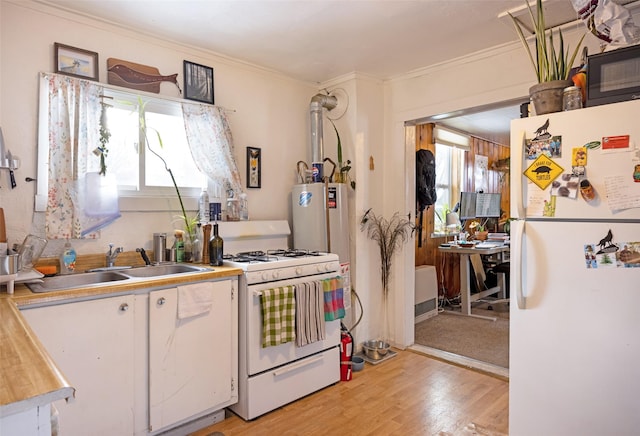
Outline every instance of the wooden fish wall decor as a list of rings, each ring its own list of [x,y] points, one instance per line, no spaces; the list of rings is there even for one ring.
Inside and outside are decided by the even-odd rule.
[[[108,83],[110,84],[138,90],[155,93],[160,93],[160,82],[170,82],[175,84],[180,92],[182,93],[177,81],[177,74],[167,75],[161,75],[157,68],[131,62],[113,58],[107,58]]]

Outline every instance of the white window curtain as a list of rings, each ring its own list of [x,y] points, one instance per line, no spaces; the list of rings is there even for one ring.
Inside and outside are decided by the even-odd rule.
[[[98,238],[97,231],[112,222],[120,216],[117,206],[117,186],[115,196],[115,211],[112,207],[105,213],[100,209],[103,205],[103,190],[87,191],[89,184],[88,174],[98,175],[100,161],[99,156],[93,155],[93,150],[100,144],[99,139],[102,88],[98,83],[57,74],[41,73],[39,86],[40,110],[39,129],[47,134],[45,144],[40,141],[39,146],[48,148],[47,202],[45,224],[46,238],[57,239]],[[106,179],[92,178],[90,182],[97,182],[97,187],[104,186]],[[113,198],[109,203],[113,204]]]
[[[226,115],[223,108],[215,106],[187,103],[183,103],[182,107],[186,133],[187,138],[193,159],[199,170],[220,186],[224,186],[227,190],[231,189],[236,196],[243,192],[240,175],[234,157],[234,146],[231,132]]]

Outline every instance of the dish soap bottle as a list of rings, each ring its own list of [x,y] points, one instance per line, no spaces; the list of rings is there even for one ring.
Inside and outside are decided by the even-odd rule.
[[[67,240],[60,255],[60,274],[70,274],[75,272],[76,260],[77,256],[75,250],[70,243],[69,240]]]
[[[176,262],[185,262],[185,243],[183,237],[184,233],[180,230],[175,230],[174,234],[175,238],[176,258]]]
[[[215,266],[223,266],[223,239],[219,235],[219,231],[217,222],[213,226],[213,235],[209,242],[209,249],[210,265]]]

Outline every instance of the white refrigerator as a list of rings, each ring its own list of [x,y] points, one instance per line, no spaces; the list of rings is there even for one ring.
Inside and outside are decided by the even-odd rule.
[[[516,120],[511,125],[511,217],[519,219],[511,224],[510,359],[509,434],[513,436],[540,435],[640,435],[640,100],[594,107]]]

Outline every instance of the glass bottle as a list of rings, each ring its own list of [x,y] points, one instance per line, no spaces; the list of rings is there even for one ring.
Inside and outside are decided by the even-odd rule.
[[[209,242],[209,249],[210,265],[215,266],[223,266],[223,239],[220,237],[217,222],[213,226],[213,235]]]
[[[249,219],[248,206],[248,200],[246,192],[239,195],[240,199],[239,210],[239,219],[242,220],[247,220]]]
[[[202,224],[197,222],[197,225],[192,246],[192,256],[191,260],[195,263],[202,263]]]

